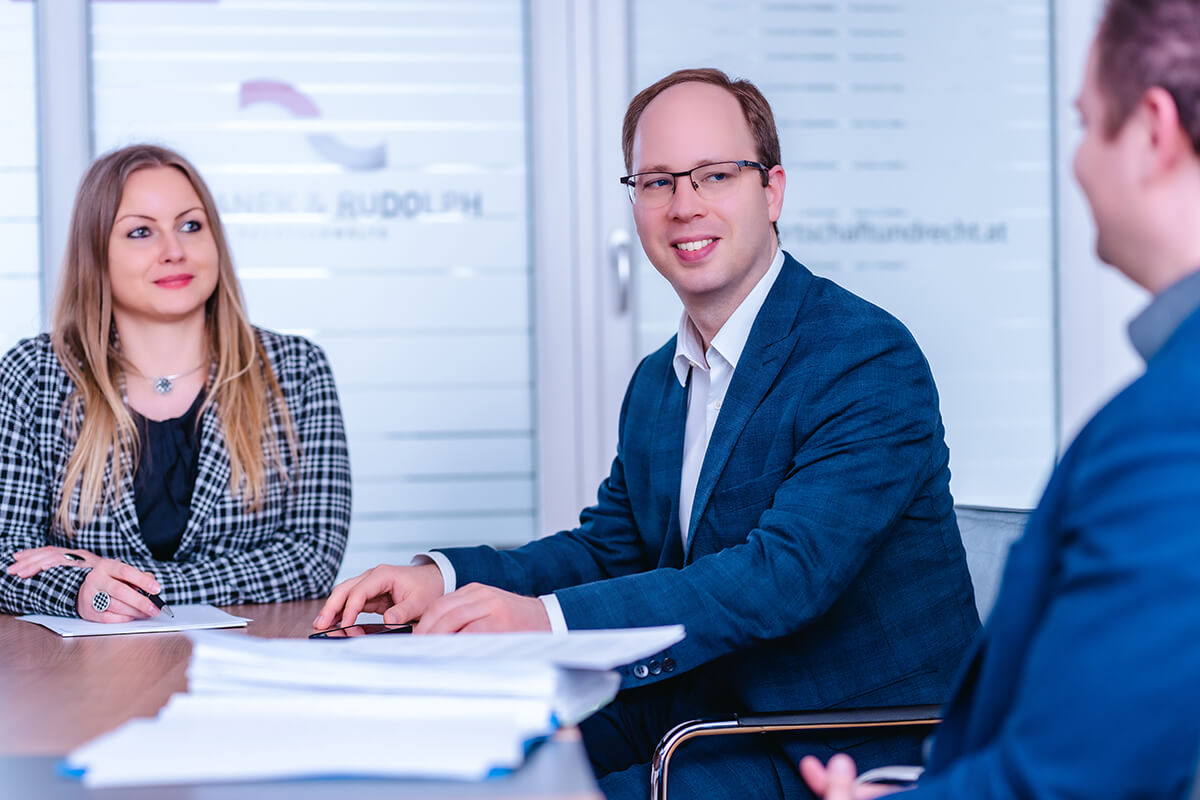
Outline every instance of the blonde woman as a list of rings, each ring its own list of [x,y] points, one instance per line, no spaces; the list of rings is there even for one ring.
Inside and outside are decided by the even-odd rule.
[[[135,145],[103,155],[86,171],[75,202],[51,334],[21,341],[0,362],[0,554],[12,561],[0,575],[0,612],[39,612],[114,623],[158,615],[150,594],[167,604],[268,602],[327,595],[345,548],[351,505],[348,455],[336,388],[323,351],[303,338],[274,333],[250,326],[215,203],[193,166],[180,155],[157,146]]]

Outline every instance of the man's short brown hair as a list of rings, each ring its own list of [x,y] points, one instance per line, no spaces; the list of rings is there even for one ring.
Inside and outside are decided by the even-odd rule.
[[[732,80],[722,71],[710,68],[681,69],[670,74],[638,93],[629,104],[624,119],[622,134],[622,144],[626,170],[632,170],[632,148],[637,125],[642,114],[651,101],[666,89],[682,83],[697,82],[715,85],[731,93],[738,100],[757,146],[757,160],[769,169],[781,163],[779,139],[771,107],[757,87],[745,80]]]
[[[1132,113],[1145,92],[1152,87],[1160,87],[1170,94],[1176,105],[1181,126],[1188,135],[1196,152],[1200,154],[1200,0],[1109,0],[1096,39],[1097,83],[1107,105],[1104,127],[1107,136],[1115,136]]]

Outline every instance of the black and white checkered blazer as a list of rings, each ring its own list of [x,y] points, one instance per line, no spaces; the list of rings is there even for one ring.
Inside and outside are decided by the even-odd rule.
[[[69,540],[54,521],[71,446],[64,434],[62,409],[74,386],[56,358],[48,335],[22,340],[0,360],[0,561],[11,564],[14,551],[50,544],[83,549],[152,572],[162,586],[161,597],[170,604],[210,603],[220,605],[317,597],[329,593],[346,545],[351,512],[351,480],[346,438],[333,375],[322,349],[304,338],[255,329],[274,370],[296,428],[300,454],[289,451],[284,433],[277,428],[290,483],[268,463],[263,503],[252,512],[229,490],[230,462],[215,406],[207,408],[201,418],[201,444],[189,519],[173,561],[156,561],[140,534],[132,487],[132,470],[127,470],[117,503],[105,505],[94,520],[79,525]],[[7,613],[42,613],[76,616],[76,597],[87,571],[62,565],[21,581],[0,567],[0,611]]]

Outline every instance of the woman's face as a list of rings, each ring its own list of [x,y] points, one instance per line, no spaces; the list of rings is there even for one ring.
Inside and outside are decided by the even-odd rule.
[[[204,314],[205,304],[217,285],[219,268],[217,247],[201,200],[185,175],[175,167],[154,167],[135,171],[126,181],[109,240],[109,272],[115,314],[148,322],[173,322]]]

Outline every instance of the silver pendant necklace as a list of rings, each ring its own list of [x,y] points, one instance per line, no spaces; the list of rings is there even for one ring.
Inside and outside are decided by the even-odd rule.
[[[147,376],[139,372],[136,374],[145,379],[151,381],[155,391],[160,395],[165,395],[170,393],[174,387],[174,381],[192,374],[204,367],[207,362],[203,362],[193,368],[183,372],[169,375],[157,376]]]

